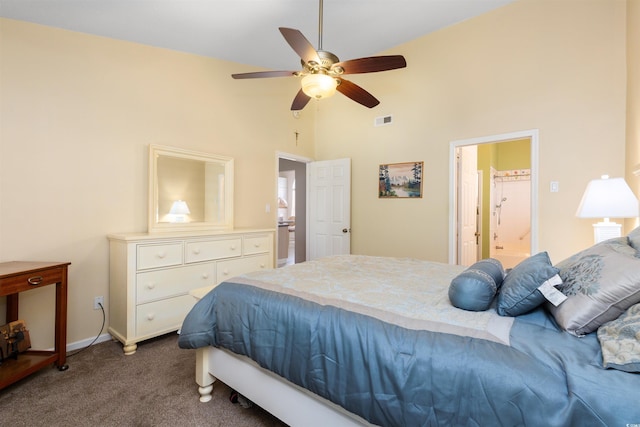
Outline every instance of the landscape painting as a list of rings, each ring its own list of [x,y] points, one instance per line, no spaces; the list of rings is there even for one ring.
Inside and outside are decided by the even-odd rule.
[[[407,162],[405,163],[381,164],[379,168],[379,198],[422,198],[422,174],[424,162]]]

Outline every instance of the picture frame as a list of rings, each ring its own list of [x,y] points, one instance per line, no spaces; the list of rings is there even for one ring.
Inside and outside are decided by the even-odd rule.
[[[379,177],[378,198],[422,198],[423,194],[423,179],[424,161],[415,161],[411,162],[380,164],[379,169]]]

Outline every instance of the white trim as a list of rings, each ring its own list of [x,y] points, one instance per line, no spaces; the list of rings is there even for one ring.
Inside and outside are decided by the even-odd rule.
[[[530,138],[531,155],[531,254],[538,253],[538,186],[539,164],[539,129],[526,130],[502,134],[451,141],[450,145],[449,198],[449,255],[448,259],[450,264],[454,264],[456,257],[456,246],[457,246],[455,229],[456,219],[456,209],[457,209],[455,197],[456,193],[456,152],[457,148],[462,146],[504,142],[514,140]]]
[[[90,345],[96,345],[103,342],[110,341],[113,339],[111,335],[107,333],[105,333],[96,338],[89,338],[78,341],[68,344],[67,343],[66,350],[68,352],[72,352],[81,349]]]

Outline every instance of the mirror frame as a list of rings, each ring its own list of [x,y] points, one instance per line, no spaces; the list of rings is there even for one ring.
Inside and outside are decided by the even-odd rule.
[[[233,193],[234,185],[234,158],[192,151],[179,148],[150,144],[149,149],[148,229],[148,233],[187,231],[218,230],[233,230],[233,205],[234,197]],[[158,167],[157,160],[159,156],[164,156],[223,164],[225,177],[224,190],[224,222],[193,222],[175,223],[157,222],[158,198]]]

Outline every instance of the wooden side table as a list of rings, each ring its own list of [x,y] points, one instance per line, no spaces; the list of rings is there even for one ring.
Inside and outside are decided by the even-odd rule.
[[[9,359],[4,361],[0,367],[0,390],[40,369],[53,363],[61,372],[69,368],[66,363],[67,303],[67,272],[69,263],[14,261],[10,262],[0,263],[0,296],[7,296],[7,304],[6,319],[7,323],[18,319],[18,297],[20,292],[53,284],[56,284],[55,337],[54,351],[47,351],[29,350],[19,354],[17,360]]]

